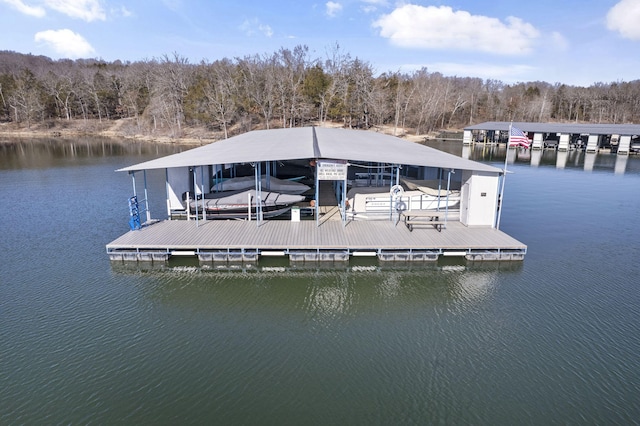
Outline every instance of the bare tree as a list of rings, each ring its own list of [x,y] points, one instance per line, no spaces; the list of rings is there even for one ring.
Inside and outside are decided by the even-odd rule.
[[[275,67],[276,76],[274,88],[277,94],[281,111],[282,127],[293,127],[299,112],[302,108],[302,89],[305,78],[306,70],[311,62],[308,57],[308,47],[298,45],[292,51],[288,49],[281,49],[274,55],[273,60]]]
[[[150,104],[153,91],[153,69],[157,64],[151,61],[141,61],[129,65],[124,71],[122,75],[123,105],[127,112],[128,117],[133,116],[136,120],[136,127],[141,128],[143,124],[142,118],[146,111],[148,110],[152,120],[154,130],[157,123],[156,116],[151,113],[152,108],[148,108]]]
[[[159,59],[127,63],[87,59],[54,61],[46,57],[0,51],[0,119],[28,125],[50,118],[69,121],[74,119],[108,121],[120,118],[134,118],[138,130],[149,122],[151,132],[164,127],[173,136],[182,135],[184,126],[206,126],[214,122],[227,138],[234,123],[243,131],[258,127],[271,128],[276,121],[283,127],[292,127],[313,120],[342,122],[343,126],[368,128],[373,125],[392,125],[394,133],[409,131],[419,134],[445,128],[457,128],[480,121],[565,121],[607,123],[640,122],[640,81],[600,83],[585,87],[537,82],[506,84],[497,80],[445,76],[422,69],[409,74],[391,72],[375,75],[372,65],[343,52],[336,43],[329,48],[324,61],[311,58],[307,47],[283,48],[271,54],[248,56],[241,59],[223,59],[195,67],[176,53]]]
[[[57,116],[66,120],[69,121],[71,118],[73,95],[74,97],[71,79],[68,74],[61,69],[56,72],[50,71],[45,74],[41,79],[44,88],[49,96],[53,98],[56,108]]]
[[[25,68],[17,77],[15,81],[15,88],[9,98],[8,102],[14,113],[14,118],[17,123],[26,122],[29,129],[35,119],[43,112],[43,105],[41,101],[41,94],[42,90],[38,81],[33,73]]]
[[[244,90],[244,97],[246,101],[245,108],[250,112],[255,112],[261,115],[264,119],[266,128],[270,129],[270,123],[276,103],[275,96],[275,64],[272,57],[268,57],[263,60],[259,55],[254,56],[249,56],[239,60],[239,71]]]
[[[321,122],[327,121],[330,116],[333,119],[343,119],[346,114],[346,100],[348,95],[349,85],[349,69],[352,61],[349,54],[342,53],[338,44],[332,46],[324,66],[325,71],[329,78],[325,90],[321,95],[321,107],[324,112],[324,116],[319,117]]]
[[[347,117],[344,123],[350,127],[360,127],[369,128],[370,101],[373,88],[373,70],[370,64],[362,61],[357,58],[349,64],[348,73],[348,81],[347,92],[343,94],[344,103],[347,108]]]
[[[154,68],[151,107],[156,115],[161,117],[170,129],[172,136],[177,137],[181,136],[184,119],[184,99],[188,91],[192,69],[189,65],[186,58],[174,53],[172,59],[165,54]]]
[[[422,68],[413,74],[413,82],[415,90],[415,101],[413,109],[413,124],[416,134],[428,133],[436,127],[436,121],[441,114],[441,103],[444,96],[444,79],[439,73],[429,74],[426,68]]]
[[[234,65],[227,60],[217,61],[210,65],[206,66],[206,75],[204,79],[204,92],[207,102],[208,110],[215,121],[220,125],[223,130],[225,139],[228,138],[228,127],[237,113],[235,98],[237,97],[237,88],[235,84],[234,71]]]
[[[381,126],[387,122],[389,112],[393,110],[390,107],[390,94],[392,91],[389,87],[391,81],[388,79],[381,78],[373,81],[370,92],[367,94],[368,118],[368,122],[364,125]]]

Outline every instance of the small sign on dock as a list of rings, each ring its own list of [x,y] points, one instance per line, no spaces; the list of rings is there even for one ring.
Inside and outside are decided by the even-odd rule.
[[[346,161],[334,160],[321,160],[317,162],[317,166],[318,180],[345,180],[347,177],[347,173],[348,165]]]

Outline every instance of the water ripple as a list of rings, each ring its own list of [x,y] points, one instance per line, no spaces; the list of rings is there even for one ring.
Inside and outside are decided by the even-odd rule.
[[[365,424],[430,423],[475,424],[563,423],[634,424],[640,416],[640,367],[637,355],[640,351],[640,296],[637,285],[640,232],[632,221],[607,219],[613,212],[620,218],[636,217],[639,197],[620,197],[637,189],[638,174],[619,176],[515,168],[504,216],[504,230],[530,245],[525,263],[472,265],[452,260],[425,267],[365,265],[297,270],[275,264],[240,267],[225,272],[178,262],[159,268],[147,265],[117,270],[105,258],[104,243],[126,231],[126,196],[131,181],[112,170],[142,158],[118,158],[110,161],[58,164],[49,167],[0,171],[2,199],[18,199],[23,192],[53,200],[50,214],[25,210],[12,203],[1,210],[3,262],[0,269],[0,424],[108,423],[223,423]],[[102,209],[82,209],[87,199]],[[69,216],[69,209],[80,209],[86,214]],[[149,180],[162,191],[164,182]],[[630,158],[627,169],[632,171],[635,159]]]

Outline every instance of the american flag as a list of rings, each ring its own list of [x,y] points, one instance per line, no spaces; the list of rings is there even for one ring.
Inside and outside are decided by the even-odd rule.
[[[512,147],[512,146],[528,148],[530,147],[530,141],[523,131],[515,127],[511,126],[510,134],[509,139],[509,146]]]

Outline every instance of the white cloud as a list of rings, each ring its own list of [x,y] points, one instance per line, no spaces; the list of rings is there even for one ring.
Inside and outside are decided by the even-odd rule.
[[[388,3],[387,0],[361,0],[363,4],[365,5],[361,6],[361,10],[365,13],[372,13],[378,10],[379,7],[382,7],[387,6]]]
[[[44,17],[46,13],[45,7],[54,10],[70,17],[84,20],[88,22],[96,20],[106,20],[106,15],[104,10],[100,3],[100,0],[45,0],[41,1],[43,7],[39,6],[28,6],[21,0],[0,0],[2,2],[7,4],[21,13],[36,17]]]
[[[636,0],[621,0],[608,11],[606,18],[606,25],[609,30],[618,32],[622,37],[633,40],[640,40],[640,27],[637,22],[640,21],[640,3]]]
[[[87,57],[95,52],[94,48],[80,35],[68,29],[63,29],[61,30],[49,30],[36,33],[34,38],[36,42],[41,42],[53,49],[56,53],[69,58],[74,58]]]
[[[565,37],[560,33],[555,31],[550,33],[551,46],[557,51],[566,51],[569,47],[569,43]]]
[[[26,5],[22,0],[0,0],[2,2],[7,4],[19,12],[29,16],[38,17],[44,17],[46,13],[45,9],[38,6],[34,7]]]
[[[174,12],[179,10],[182,8],[183,4],[181,0],[162,0],[162,3],[169,9]]]
[[[336,2],[330,1],[328,1],[325,5],[326,9],[326,13],[329,17],[333,17],[337,15],[343,8],[342,4]]]
[[[273,34],[273,30],[269,25],[260,23],[258,19],[254,18],[252,19],[248,19],[243,22],[239,27],[247,36],[253,36],[258,33],[262,33],[265,37],[271,37]]]
[[[100,0],[44,0],[44,4],[48,7],[72,18],[76,18],[91,22],[95,20],[106,20],[106,15],[104,10],[99,1]]]
[[[451,49],[484,52],[503,55],[520,55],[530,53],[533,47],[534,41],[541,35],[536,28],[520,19],[515,17],[507,17],[505,24],[498,19],[479,15],[472,15],[465,11],[454,11],[449,7],[421,6],[408,4],[400,6],[389,14],[383,16],[372,24],[374,28],[379,28],[381,36],[387,38],[395,45],[407,48],[438,49]]]
[[[126,6],[121,6],[120,10],[120,14],[124,17],[129,17],[133,16],[133,12],[132,12],[125,7]]]
[[[263,35],[267,36],[268,37],[272,37],[273,33],[273,32],[272,28],[268,25],[264,24],[260,24],[258,27],[258,30],[263,33]]]
[[[109,15],[110,17],[121,18],[130,18],[135,16],[135,15],[134,11],[130,10],[124,6],[114,6],[109,9]]]

